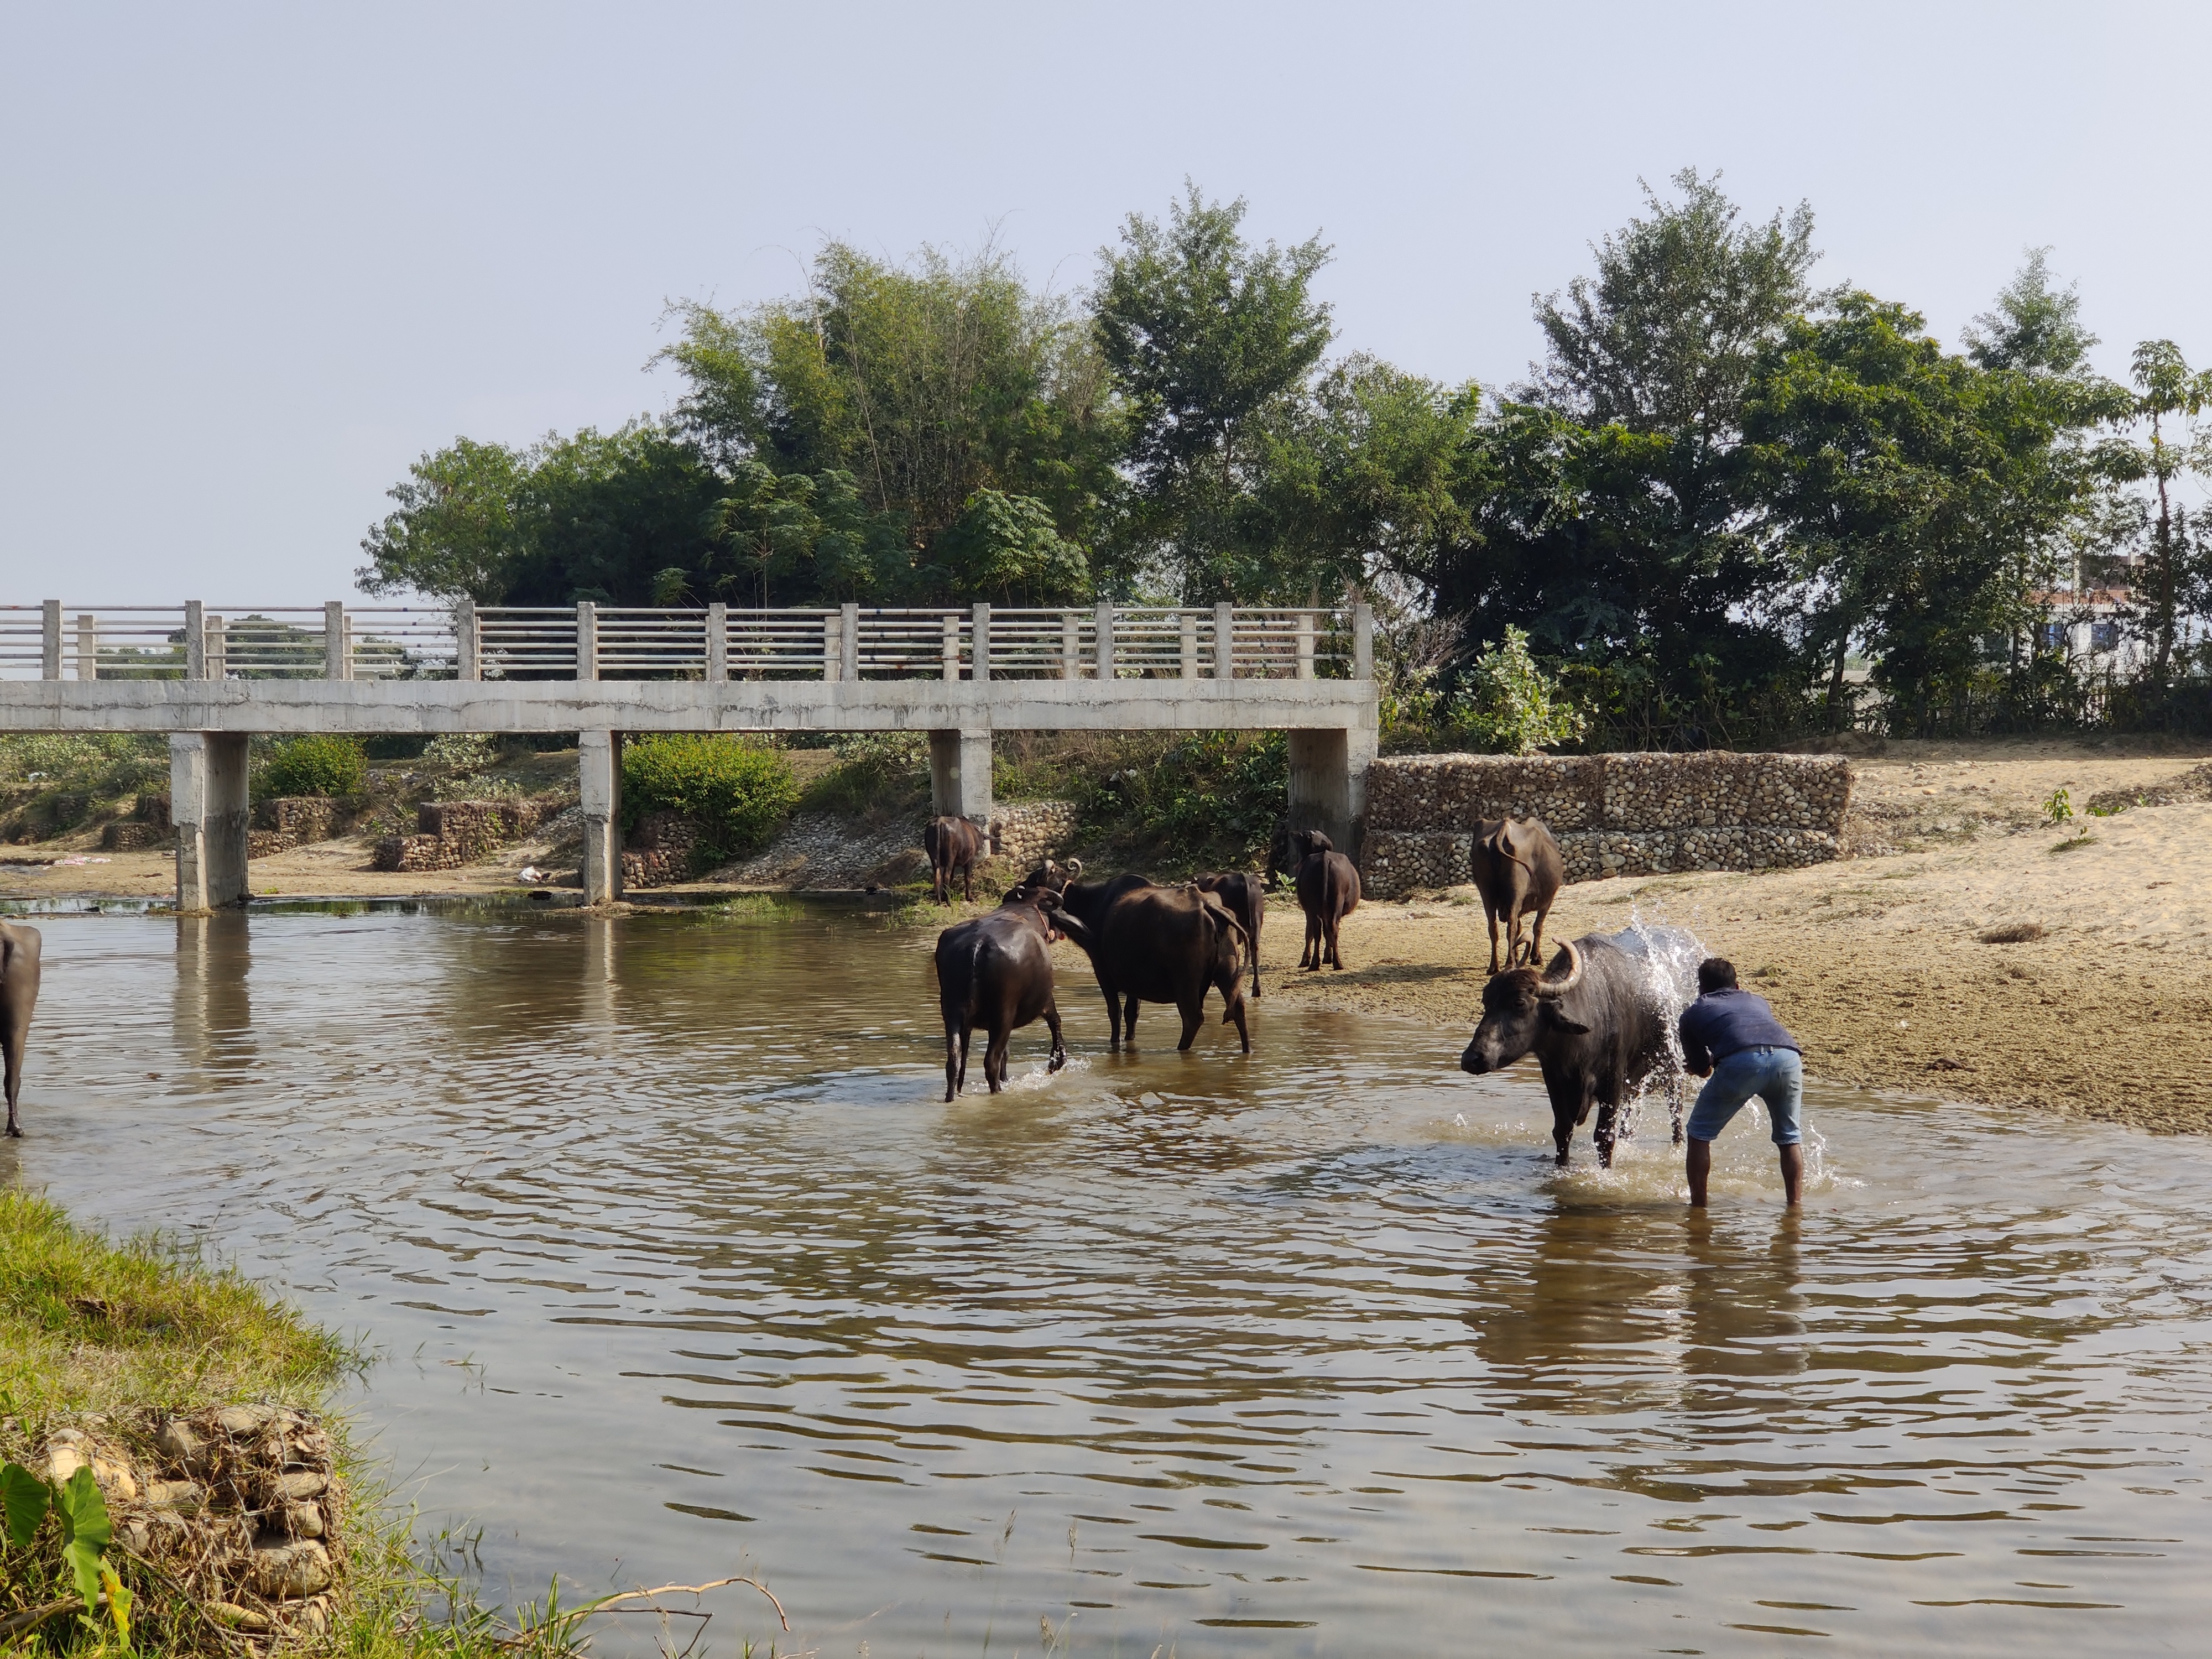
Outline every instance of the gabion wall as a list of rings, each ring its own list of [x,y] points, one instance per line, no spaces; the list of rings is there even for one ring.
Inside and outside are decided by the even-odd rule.
[[[1569,881],[1700,870],[1745,870],[1807,865],[1837,858],[1853,780],[1848,761],[1839,757],[1711,751],[1693,754],[1625,754],[1553,758],[1455,755],[1389,757],[1374,762],[1368,771],[1366,828],[1362,844],[1363,887],[1376,898],[1467,883],[1474,823],[1510,816],[1540,817],[1559,841]]]

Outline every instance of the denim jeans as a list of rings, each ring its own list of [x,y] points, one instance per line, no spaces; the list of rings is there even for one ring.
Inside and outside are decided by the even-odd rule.
[[[1771,1139],[1778,1147],[1801,1143],[1802,1062],[1798,1052],[1781,1048],[1759,1047],[1739,1050],[1717,1061],[1698,1097],[1686,1131],[1689,1139],[1711,1143],[1752,1096],[1758,1096],[1765,1104],[1771,1124]]]

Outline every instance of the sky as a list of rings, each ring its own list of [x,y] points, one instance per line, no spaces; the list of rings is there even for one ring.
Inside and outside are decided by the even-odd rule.
[[[2196,364],[2212,358],[2200,77],[2212,54],[2212,8],[2192,4],[1306,5],[665,4],[53,5],[0,0],[0,603],[290,605],[351,597],[361,538],[413,459],[460,436],[512,442],[666,410],[678,389],[652,362],[672,301],[738,307],[799,289],[805,263],[828,236],[895,258],[1000,237],[1036,283],[1080,291],[1129,212],[1160,215],[1189,178],[1214,197],[1246,198],[1255,236],[1334,246],[1319,287],[1350,349],[1440,379],[1508,386],[1541,349],[1530,300],[1589,270],[1589,246],[1685,166],[1713,172],[1750,217],[1810,202],[1825,284],[1847,280],[1917,307],[1951,343],[2036,246],[2080,289],[2102,368],[2118,374],[2136,340],[2172,337]]]

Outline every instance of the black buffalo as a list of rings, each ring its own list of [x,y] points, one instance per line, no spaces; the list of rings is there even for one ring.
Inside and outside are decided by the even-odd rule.
[[[1334,969],[1343,969],[1338,937],[1342,921],[1356,909],[1362,892],[1358,872],[1349,858],[1334,850],[1332,839],[1319,830],[1291,830],[1286,822],[1279,824],[1269,851],[1269,873],[1285,872],[1292,875],[1307,927],[1299,967],[1310,970],[1320,969],[1325,961]]]
[[[1532,817],[1480,822],[1475,825],[1471,852],[1471,875],[1480,894],[1489,928],[1491,948],[1490,973],[1494,976],[1504,968],[1541,962],[1543,927],[1564,879],[1564,860],[1556,840],[1540,819]],[[1534,917],[1534,928],[1523,957],[1521,938],[1522,920]],[[1505,922],[1506,948],[1503,963],[1499,952],[1501,917]]]
[[[1199,875],[1194,878],[1197,887],[1217,895],[1245,930],[1250,960],[1250,996],[1256,1000],[1261,996],[1260,952],[1261,933],[1265,915],[1266,884],[1262,877],[1245,872]]]
[[[972,901],[973,865],[987,853],[995,854],[1000,848],[1000,828],[993,823],[988,830],[957,815],[933,817],[923,831],[923,844],[933,870],[933,896],[938,903],[950,903],[950,884],[957,875],[963,884],[963,897]]]
[[[1179,1049],[1189,1049],[1202,1023],[1207,989],[1218,989],[1225,1005],[1223,1023],[1237,1024],[1244,1053],[1251,1047],[1242,983],[1240,951],[1246,945],[1244,927],[1216,895],[1191,884],[1169,888],[1133,873],[1092,884],[1080,882],[1081,860],[1071,860],[1065,867],[1048,860],[1024,885],[1053,888],[1060,896],[1059,916],[1084,926],[1088,938],[1069,927],[1069,935],[1086,951],[1108,1006],[1112,1046],[1133,1038],[1141,1001],[1173,1004],[1182,1018]]]
[[[1600,1106],[1594,1136],[1601,1164],[1609,1165],[1615,1142],[1616,1113],[1650,1078],[1677,1070],[1669,1030],[1672,1020],[1641,947],[1624,948],[1620,938],[1589,935],[1565,945],[1545,972],[1525,966],[1493,976],[1483,988],[1483,1016],[1461,1059],[1462,1069],[1476,1076],[1499,1071],[1532,1053],[1537,1056],[1553,1110],[1557,1163],[1565,1167],[1575,1127],[1588,1119],[1593,1103]],[[1676,1094],[1674,1140],[1682,1139]]]
[[[40,985],[41,934],[33,927],[0,921],[0,1057],[4,1057],[5,1133],[10,1137],[21,1137],[18,1108],[23,1061],[31,1021]]]
[[[946,1046],[946,1097],[950,1103],[963,1085],[972,1030],[980,1026],[988,1033],[984,1073],[992,1094],[1004,1085],[1011,1033],[1043,1017],[1052,1038],[1049,1071],[1060,1070],[1066,1059],[1048,946],[1054,936],[1085,937],[1082,924],[1054,915],[1059,900],[1054,894],[1024,886],[1012,889],[997,910],[943,930],[937,943],[935,958]]]

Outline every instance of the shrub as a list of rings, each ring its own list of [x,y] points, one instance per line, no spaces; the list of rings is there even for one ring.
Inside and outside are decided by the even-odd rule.
[[[1288,744],[1285,734],[1212,732],[1175,735],[1145,733],[1054,738],[1012,733],[994,769],[994,793],[1005,799],[1065,798],[1074,802],[1083,823],[1130,860],[1165,867],[1238,867],[1263,852],[1287,799]]]
[[[696,820],[702,830],[694,861],[708,867],[753,851],[763,845],[794,805],[799,793],[789,763],[781,752],[758,741],[729,735],[673,733],[633,738],[624,745],[622,765],[623,822],[631,830],[648,812],[670,810]]]
[[[1539,667],[1528,651],[1527,632],[1509,625],[1503,643],[1478,655],[1469,675],[1467,723],[1479,744],[1494,752],[1533,755],[1543,749],[1580,738],[1587,729],[1587,719],[1560,690],[1558,682]]]
[[[316,796],[337,798],[360,794],[366,784],[366,757],[358,738],[334,734],[313,734],[291,739],[276,745],[262,765],[258,793],[264,798]]]

